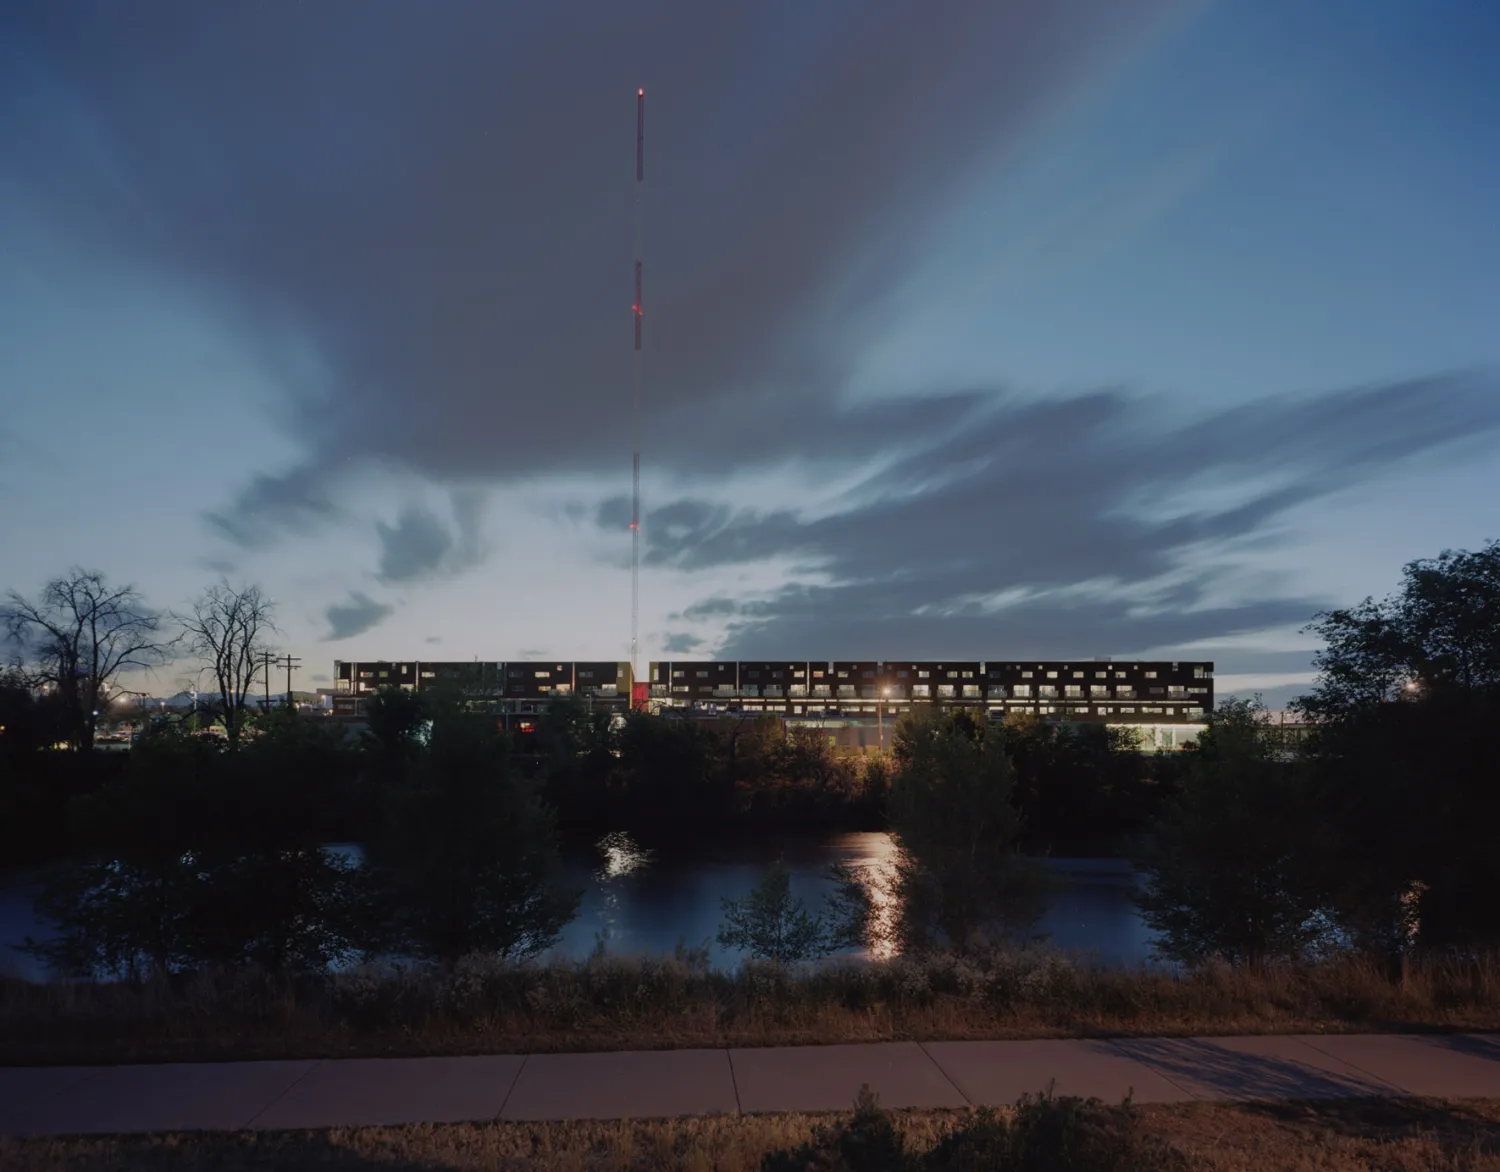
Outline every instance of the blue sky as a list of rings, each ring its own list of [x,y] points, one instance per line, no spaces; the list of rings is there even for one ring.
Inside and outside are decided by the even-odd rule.
[[[337,659],[627,655],[630,303],[635,85],[649,88],[642,655],[955,656],[1189,654],[1216,658],[1223,690],[1260,690],[1275,704],[1306,684],[1311,640],[1297,631],[1317,610],[1393,589],[1404,561],[1497,537],[1500,274],[1500,92],[1486,72],[1500,49],[1500,10],[1487,3],[1017,3],[765,5],[534,8],[273,3],[240,9],[143,2],[8,5],[0,21],[0,542],[7,585],[28,593],[71,563],[99,568],[174,607],[220,576],[265,586],[307,687]],[[186,666],[157,672],[163,691],[187,676]]]

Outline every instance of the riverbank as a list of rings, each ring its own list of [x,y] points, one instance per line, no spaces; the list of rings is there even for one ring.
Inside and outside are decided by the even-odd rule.
[[[360,968],[349,972],[285,978],[243,970],[197,974],[148,984],[0,980],[0,1066],[289,1058],[526,1053],[1023,1038],[1361,1032],[1490,1031],[1500,1029],[1500,956],[1418,961],[1402,983],[1368,960],[1350,955],[1309,966],[1212,967],[1184,974],[1085,968],[1056,953],[1036,949],[961,960],[951,956],[829,963],[796,972],[754,962],[731,972],[710,969],[701,954],[641,958],[602,956],[541,966],[512,966],[475,957],[450,970]]]
[[[767,1155],[804,1144],[849,1118],[794,1113],[655,1120],[459,1124],[272,1132],[206,1133],[0,1141],[0,1164],[13,1172],[48,1172],[62,1166],[80,1172],[172,1172],[206,1168],[263,1169],[412,1168],[498,1172],[631,1172],[644,1168],[714,1169],[718,1172],[756,1172]],[[1406,1172],[1484,1171],[1500,1167],[1500,1100],[1362,1100],[1293,1103],[1147,1105],[1134,1110],[1132,1119],[1107,1118],[1105,1137],[1129,1143],[1135,1162],[1108,1166],[1148,1170],[1177,1168],[1219,1172],[1257,1172],[1269,1168],[1326,1172],[1360,1172],[1372,1168],[1398,1168]],[[975,1121],[969,1112],[900,1111],[887,1114],[892,1128],[916,1163],[950,1133]],[[1059,1162],[1044,1165],[1060,1172],[1101,1166]]]

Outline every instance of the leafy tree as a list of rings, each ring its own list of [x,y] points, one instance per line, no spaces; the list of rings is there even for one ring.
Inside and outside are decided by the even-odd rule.
[[[509,744],[492,717],[448,704],[434,713],[428,743],[387,794],[381,829],[369,847],[389,913],[390,946],[410,954],[451,962],[470,952],[488,952],[518,958],[533,956],[549,947],[576,912],[580,893],[562,890],[556,883],[557,856],[554,817],[510,759]]]
[[[631,713],[618,734],[619,759],[616,772],[618,800],[638,825],[656,827],[686,824],[711,824],[723,820],[738,808],[733,777],[724,769],[716,734],[694,721]]]
[[[1165,806],[1152,843],[1138,858],[1147,880],[1138,902],[1144,918],[1162,937],[1156,949],[1167,958],[1191,962],[1220,957],[1236,963],[1301,957],[1323,931],[1318,916],[1322,901],[1307,877],[1299,831],[1309,826],[1310,806],[1300,777],[1290,764],[1277,759],[1267,735],[1267,713],[1257,701],[1230,700],[1216,709],[1190,760],[1182,790]]]
[[[329,733],[289,719],[230,755],[216,738],[159,729],[133,747],[125,775],[75,802],[75,824],[83,858],[53,870],[39,905],[60,927],[60,937],[32,950],[65,972],[80,975],[112,974],[135,979],[210,964],[253,964],[276,971],[315,969],[360,950],[367,902],[362,874],[321,845],[340,809],[336,761],[315,743]]]
[[[1323,722],[1348,721],[1384,703],[1500,689],[1500,540],[1477,551],[1445,551],[1436,558],[1414,561],[1404,567],[1402,585],[1397,594],[1379,601],[1368,598],[1353,608],[1320,613],[1310,627],[1326,644],[1314,659],[1320,676],[1315,690],[1295,703],[1306,717]]]
[[[421,693],[388,685],[377,690],[366,699],[364,709],[366,746],[387,768],[398,768],[415,758],[420,751],[429,721],[429,710],[431,706]]]
[[[1493,848],[1493,828],[1500,816],[1500,788],[1493,785],[1493,729],[1500,727],[1500,541],[1476,551],[1451,551],[1406,565],[1399,591],[1385,599],[1319,615],[1312,628],[1323,640],[1317,687],[1296,705],[1317,729],[1306,747],[1322,840],[1315,858],[1340,923],[1362,944],[1394,956],[1411,948],[1481,948],[1500,943],[1500,853]]]
[[[1032,923],[1039,910],[1040,872],[1018,852],[1021,819],[1013,803],[1013,772],[1002,732],[964,710],[922,709],[903,715],[897,726],[894,751],[896,765],[889,801],[891,829],[897,850],[893,886],[900,912],[899,935],[906,947],[921,948],[941,939],[954,949],[963,952],[992,937],[1012,933]]]
[[[0,760],[22,769],[26,761],[42,750],[51,748],[68,737],[67,716],[57,695],[38,686],[38,682],[18,667],[0,668]]]
[[[54,868],[44,883],[37,907],[59,927],[57,938],[43,944],[28,941],[27,949],[70,976],[116,975],[129,979],[165,975],[195,961],[190,924],[199,882],[198,856],[192,851],[203,820],[216,749],[201,740],[163,731],[133,747],[126,776],[74,802],[74,828],[82,859]]]
[[[1112,854],[1120,852],[1129,838],[1145,830],[1162,791],[1152,775],[1153,760],[1139,751],[1136,731],[1097,724],[1056,724],[1030,715],[1012,714],[1005,721],[1006,746],[1016,773],[1015,799],[1024,821],[1023,844],[1030,853],[1073,852]]]
[[[66,716],[70,741],[83,752],[92,750],[97,721],[116,676],[130,668],[145,668],[162,661],[166,653],[159,617],[144,606],[141,596],[132,586],[114,587],[102,573],[75,568],[46,584],[34,601],[10,590],[0,615],[10,638],[34,666],[36,680],[55,693]]]
[[[247,696],[269,647],[264,637],[275,629],[272,620],[274,605],[255,584],[236,589],[225,580],[206,589],[192,603],[188,614],[172,616],[183,631],[187,652],[199,658],[212,675],[219,694],[219,704],[226,735],[231,748],[237,746],[244,723]]]
[[[717,937],[721,946],[744,950],[753,957],[788,964],[817,959],[865,943],[870,919],[870,903],[857,875],[847,865],[833,864],[826,875],[835,883],[835,892],[825,898],[822,911],[810,914],[804,901],[790,892],[790,872],[779,858],[752,891],[742,900],[723,899],[724,920]]]
[[[613,801],[617,762],[616,715],[607,709],[593,710],[580,697],[570,696],[553,701],[537,719],[535,732],[529,739],[535,765],[539,772],[549,801],[571,825],[596,829],[616,825],[619,814]]]

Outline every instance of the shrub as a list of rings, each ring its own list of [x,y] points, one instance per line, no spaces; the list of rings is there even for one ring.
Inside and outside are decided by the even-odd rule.
[[[794,1149],[769,1153],[762,1159],[762,1172],[807,1172],[810,1168],[822,1172],[899,1172],[914,1167],[902,1136],[896,1129],[889,1114],[880,1108],[876,1097],[866,1084],[859,1092],[852,1117],[847,1120],[818,1127],[812,1140]]]
[[[762,1160],[762,1172],[1166,1172],[1187,1166],[1181,1154],[1145,1134],[1128,1099],[1119,1106],[1107,1106],[1098,1100],[1055,1095],[1051,1084],[1038,1095],[1023,1095],[1009,1115],[983,1108],[965,1117],[925,1153],[912,1150],[867,1085],[861,1088],[852,1117],[819,1127],[812,1139],[796,1148],[770,1153]]]
[[[791,895],[789,870],[779,859],[744,900],[723,899],[722,906],[725,919],[718,932],[718,943],[727,948],[739,948],[754,958],[789,964],[822,958],[864,943],[870,916],[870,903],[861,884],[850,869],[835,864],[828,873],[836,885],[836,891],[825,899],[822,911],[810,914],[803,900]]]

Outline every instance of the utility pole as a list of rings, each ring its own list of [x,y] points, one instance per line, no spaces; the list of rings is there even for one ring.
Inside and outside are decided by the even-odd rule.
[[[289,710],[292,706],[292,673],[295,665],[300,665],[300,657],[294,657],[288,654],[280,662],[285,666],[287,683],[285,703]],[[299,666],[295,669],[300,670]]]
[[[268,650],[262,653],[265,686],[264,697],[264,710],[269,713],[270,707],[270,672],[273,661],[272,653]]]

